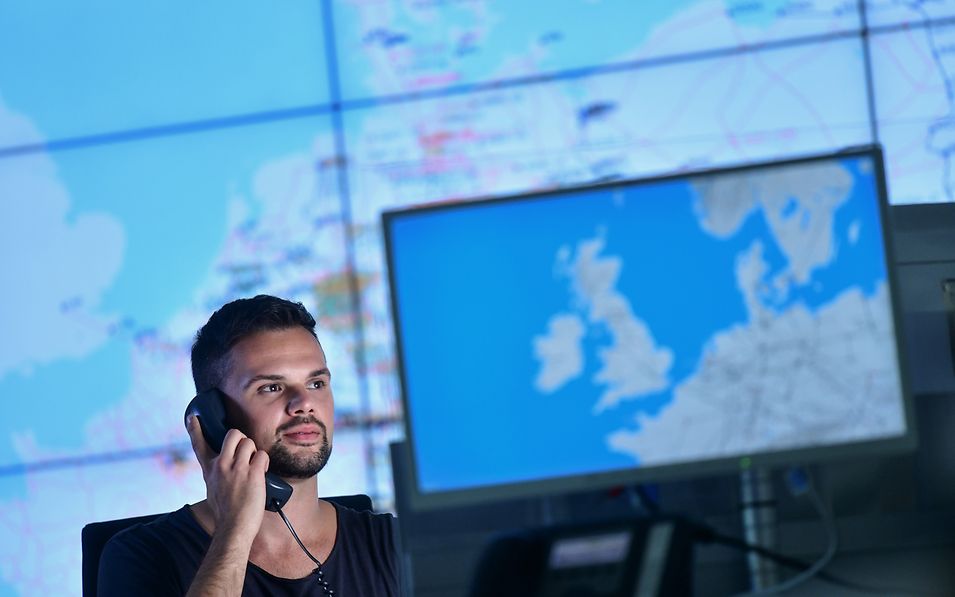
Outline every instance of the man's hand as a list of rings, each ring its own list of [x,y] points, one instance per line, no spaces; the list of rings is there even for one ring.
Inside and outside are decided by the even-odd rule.
[[[253,441],[236,429],[229,430],[224,439],[221,452],[217,455],[206,442],[196,416],[191,416],[188,426],[188,431],[194,451],[201,467],[207,490],[207,501],[214,515],[216,536],[224,534],[251,543],[260,528],[263,517],[266,497],[264,475],[268,468],[269,460],[267,452],[257,449]]]
[[[229,430],[224,439],[221,452],[217,455],[206,442],[196,417],[192,415],[187,425],[193,449],[200,464],[207,489],[207,502],[213,514],[215,526],[211,543],[187,593],[187,597],[233,596],[241,593],[252,543],[262,523],[265,509],[265,474],[269,462],[268,453],[256,449],[254,442],[238,430]]]

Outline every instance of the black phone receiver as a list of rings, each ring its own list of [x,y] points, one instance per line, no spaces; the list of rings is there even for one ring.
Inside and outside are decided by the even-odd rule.
[[[226,420],[225,397],[219,389],[211,389],[199,394],[190,402],[185,411],[184,422],[188,427],[188,419],[190,415],[197,415],[202,433],[207,443],[216,453],[220,452],[228,428]],[[266,498],[265,509],[270,511],[277,512],[287,503],[292,493],[292,488],[288,483],[272,473],[267,472],[265,476],[266,490]]]

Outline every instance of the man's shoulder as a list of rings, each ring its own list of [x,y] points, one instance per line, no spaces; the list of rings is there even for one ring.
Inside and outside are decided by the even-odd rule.
[[[186,506],[179,510],[159,515],[151,520],[137,523],[115,534],[105,545],[99,564],[98,585],[100,595],[119,595],[140,594],[161,595],[184,594],[208,546],[209,539]]]
[[[400,564],[398,554],[396,519],[392,514],[355,510],[335,504],[338,518],[338,535],[335,545],[324,566],[333,577],[344,579],[346,586],[352,586],[356,595],[384,595],[395,596],[400,594]]]
[[[195,521],[187,505],[179,509],[171,512],[160,514],[150,519],[135,523],[117,532],[107,543],[107,548],[115,548],[120,545],[129,548],[148,548],[158,546],[169,545],[172,539],[181,542],[183,538],[201,539],[204,533]]]
[[[338,518],[340,524],[347,525],[358,525],[373,528],[378,528],[391,530],[396,519],[392,513],[381,513],[364,510],[356,510],[340,504],[333,504],[336,510]]]
[[[396,526],[396,518],[391,513],[378,513],[370,511],[360,511],[335,504],[338,520],[339,536],[344,539],[344,543],[351,546],[362,545],[376,549],[390,552],[395,548],[397,531]]]

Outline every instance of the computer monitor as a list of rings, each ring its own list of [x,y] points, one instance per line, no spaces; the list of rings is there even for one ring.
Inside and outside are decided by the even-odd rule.
[[[421,508],[587,489],[790,462],[812,462],[835,456],[912,447],[915,439],[899,341],[897,294],[892,270],[883,161],[879,147],[866,147],[827,155],[395,211],[383,214],[392,308],[412,476],[412,504]]]

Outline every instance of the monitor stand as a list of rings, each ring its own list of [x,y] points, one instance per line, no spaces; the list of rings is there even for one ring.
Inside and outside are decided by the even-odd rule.
[[[747,543],[769,549],[775,549],[776,539],[776,499],[769,468],[755,467],[743,470],[740,475],[741,502],[740,506],[744,536]],[[750,551],[747,555],[747,563],[750,579],[751,590],[763,590],[778,583],[778,569],[775,563]]]

